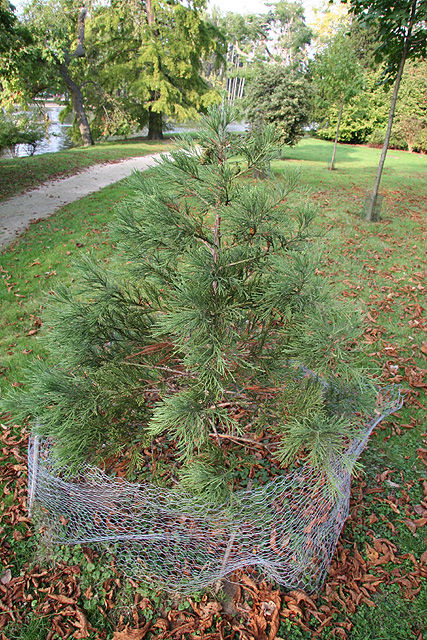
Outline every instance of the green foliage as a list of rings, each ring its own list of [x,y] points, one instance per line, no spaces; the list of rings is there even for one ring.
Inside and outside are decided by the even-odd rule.
[[[404,142],[404,149],[427,152],[427,112],[426,108],[427,100],[427,60],[419,60],[414,62],[409,61],[406,66],[403,75],[400,87],[398,101],[396,107],[396,118],[393,133],[397,139],[402,138]]]
[[[425,58],[427,54],[427,39],[425,35],[425,22],[427,18],[427,6],[424,0],[401,0],[398,4],[392,0],[341,0],[349,5],[350,10],[361,24],[375,29],[378,43],[375,52],[376,61],[384,63],[383,74],[385,81],[389,83],[394,83],[404,52],[406,43],[409,46],[405,57],[412,60]],[[409,26],[413,14],[413,26],[408,43]]]
[[[4,87],[1,86],[14,70],[15,72],[22,61],[20,55],[21,50],[24,49],[31,39],[28,30],[20,24],[15,13],[15,7],[7,0],[2,0],[0,5],[0,86],[4,91]]]
[[[350,37],[345,33],[338,33],[333,39],[324,46],[321,50],[317,51],[314,64],[314,74],[318,91],[322,94],[324,99],[338,103],[342,101],[347,102],[361,90],[361,72]]]
[[[318,117],[322,118],[322,108],[327,110],[329,118],[327,122],[328,129],[331,130],[332,126],[336,121],[336,139],[338,139],[341,126],[342,113],[345,105],[363,89],[363,80],[361,66],[357,59],[352,40],[348,33],[339,31],[336,35],[323,46],[316,54],[312,70],[316,87],[314,103],[315,103],[314,118]],[[332,106],[335,118],[331,121]]]
[[[152,127],[154,123],[161,138],[163,115],[179,121],[195,117],[210,104],[219,100],[219,96],[201,77],[202,59],[215,51],[218,66],[221,62],[224,44],[221,32],[203,18],[204,0],[199,0],[187,6],[177,0],[173,2],[152,1],[149,8],[143,4],[137,6],[118,0],[93,6],[87,15],[76,0],[29,0],[24,9],[23,25],[32,38],[21,51],[19,59],[5,85],[2,100],[25,102],[47,91],[69,94],[67,109],[77,114],[72,136],[75,142],[91,143],[89,125],[85,123],[86,133],[82,134],[82,118],[86,120],[85,111],[89,114],[94,137],[99,139],[114,135],[127,135],[148,123]]]
[[[279,136],[282,144],[294,145],[303,135],[303,128],[308,122],[310,111],[310,85],[306,77],[298,73],[291,68],[276,64],[274,65],[264,65],[255,72],[250,80],[246,95],[245,103],[247,120],[255,127],[270,124],[274,125]]]
[[[0,150],[9,148],[13,152],[15,147],[20,144],[25,145],[32,151],[29,155],[33,155],[37,145],[45,136],[45,128],[36,114],[32,117],[25,114],[7,114],[0,110]]]
[[[382,146],[385,136],[390,100],[390,89],[381,84],[382,68],[374,70],[367,69],[364,74],[365,90],[354,96],[344,106],[339,134],[339,141],[351,143],[366,143],[376,146]],[[396,106],[396,113],[389,148],[426,152],[427,148],[426,132],[427,122],[424,106],[426,99],[426,85],[425,80],[427,63],[423,61],[407,63],[403,74]],[[327,104],[318,100],[316,104],[315,119],[319,123],[315,131],[316,137],[329,140],[334,140],[339,107],[336,103]]]
[[[381,129],[386,126],[388,114],[388,94],[384,87],[377,84],[381,71],[366,70],[363,77],[364,91],[357,93],[344,104],[338,138],[338,142],[357,143],[362,144],[368,141],[368,137],[377,129]],[[336,133],[336,126],[340,105],[335,101],[327,102],[318,96],[315,103],[314,118],[316,124],[315,135],[320,138],[334,141]]]
[[[149,135],[162,134],[162,117],[169,117],[181,122],[189,118],[195,118],[211,104],[219,101],[219,94],[210,88],[202,76],[202,61],[214,52],[217,67],[221,62],[224,45],[223,36],[218,28],[203,18],[204,0],[196,0],[187,6],[177,0],[172,1],[152,0],[149,6],[140,9],[136,21],[134,6],[121,0],[114,0],[107,5],[98,5],[88,26],[88,38],[94,53],[94,68],[97,80],[107,97],[107,101],[95,84],[90,88],[95,116],[95,128],[110,133],[112,121],[117,120],[125,127],[134,122],[141,126],[148,124],[150,128]]]
[[[359,367],[354,338],[359,332],[354,315],[345,312],[333,301],[317,272],[319,250],[310,230],[314,209],[296,190],[298,177],[292,170],[280,179],[251,180],[254,170],[264,170],[276,154],[277,137],[273,126],[244,137],[227,132],[234,113],[226,107],[211,109],[196,143],[190,136],[179,139],[179,146],[164,158],[151,178],[135,173],[129,184],[131,192],[118,208],[114,231],[120,252],[108,270],[88,258],[80,264],[74,288],[57,287],[48,317],[50,350],[55,366],[37,363],[29,375],[26,393],[14,393],[7,405],[38,419],[37,432],[54,438],[59,456],[69,461],[101,457],[147,447],[151,439],[162,452],[171,451],[183,486],[212,500],[223,500],[258,461],[250,445],[256,432],[264,431],[271,453],[288,465],[301,456],[317,468],[328,468],[328,453],[339,457],[359,426],[359,419],[348,420],[349,411],[364,412],[372,393]]]

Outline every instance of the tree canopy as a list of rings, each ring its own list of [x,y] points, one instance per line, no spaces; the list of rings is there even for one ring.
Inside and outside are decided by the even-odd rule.
[[[251,80],[248,87],[245,100],[246,114],[248,121],[255,127],[271,124],[275,127],[282,144],[294,145],[303,135],[303,127],[308,124],[310,109],[310,85],[307,79],[293,69],[279,64],[269,65],[265,64]]]
[[[362,25],[373,26],[377,35],[377,46],[375,52],[376,61],[384,63],[384,75],[387,81],[393,84],[395,80],[404,54],[405,60],[427,57],[427,38],[426,34],[427,4],[424,0],[400,0],[396,2],[392,0],[341,0],[347,3],[351,12]]]
[[[47,91],[69,94],[69,110],[73,109],[84,144],[91,144],[93,140],[90,121],[96,136],[129,132],[132,125],[140,127],[148,123],[150,137],[162,137],[163,116],[171,117],[178,121],[194,118],[210,104],[220,99],[218,92],[210,87],[201,74],[203,57],[215,51],[217,64],[221,63],[224,46],[224,39],[219,29],[204,18],[205,0],[186,3],[175,0],[150,0],[130,3],[122,0],[92,4],[89,8],[74,0],[30,0],[24,7],[23,24],[32,37],[22,57],[22,65],[17,65],[9,80],[8,92],[14,102],[18,96],[29,101]],[[2,13],[2,27],[12,34],[16,21],[11,9]]]
[[[202,76],[202,59],[215,51],[217,63],[221,62],[224,49],[224,38],[216,26],[204,19],[205,0],[196,0],[185,4],[177,0],[153,0],[137,3],[138,19],[135,21],[135,6],[122,0],[113,0],[107,4],[100,5],[94,14],[90,27],[90,35],[98,52],[97,73],[101,85],[128,114],[141,125],[149,124],[149,138],[162,137],[163,116],[171,117],[177,121],[194,118],[210,104],[220,99],[218,93],[209,86]]]

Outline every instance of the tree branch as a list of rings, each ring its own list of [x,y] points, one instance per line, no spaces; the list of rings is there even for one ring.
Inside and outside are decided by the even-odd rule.
[[[80,13],[78,19],[78,26],[77,45],[75,51],[70,55],[74,58],[85,57],[84,43],[85,29],[85,21],[87,14],[87,9],[84,5],[80,10]]]

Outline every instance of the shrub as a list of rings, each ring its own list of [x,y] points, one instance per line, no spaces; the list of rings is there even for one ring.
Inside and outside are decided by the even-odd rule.
[[[337,302],[322,277],[316,274],[321,251],[310,229],[316,210],[297,190],[300,175],[290,170],[285,179],[250,180],[254,170],[268,174],[269,162],[276,152],[277,135],[273,126],[235,137],[227,129],[234,115],[229,108],[212,108],[196,143],[191,137],[181,137],[177,148],[162,160],[152,177],[135,173],[129,184],[129,196],[120,204],[114,229],[120,250],[108,271],[88,257],[80,264],[73,289],[58,286],[48,320],[51,331],[47,338],[55,366],[38,360],[28,376],[27,391],[10,396],[6,408],[37,418],[37,433],[54,439],[58,456],[65,461],[104,459],[104,465],[139,468],[138,475],[171,485],[177,481],[186,489],[214,501],[231,499],[234,490],[244,487],[265,458],[267,478],[279,475],[289,466],[306,463],[327,473],[332,460],[341,454],[365,422],[364,413],[375,393],[359,366],[356,339],[360,331],[355,313]]]

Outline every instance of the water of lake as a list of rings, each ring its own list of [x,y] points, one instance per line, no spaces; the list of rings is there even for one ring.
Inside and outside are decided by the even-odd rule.
[[[59,114],[63,107],[62,106],[46,104],[44,110],[49,119],[48,133],[46,138],[39,143],[34,154],[39,155],[47,153],[60,151],[72,147],[72,143],[69,135],[73,120],[73,115],[69,114],[63,124],[59,120]],[[189,122],[182,124],[169,124],[167,127],[167,133],[172,134],[195,131],[198,129],[198,123],[194,122]],[[24,157],[30,155],[29,148],[25,145],[18,145],[15,150],[15,157]],[[239,131],[244,131],[246,127],[244,123],[235,123],[230,126],[230,130]],[[129,137],[147,136],[147,128],[132,135]],[[5,151],[2,157],[11,157],[12,153]]]

